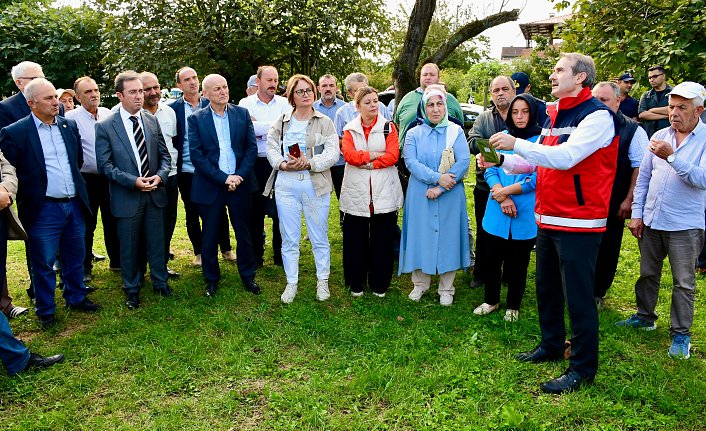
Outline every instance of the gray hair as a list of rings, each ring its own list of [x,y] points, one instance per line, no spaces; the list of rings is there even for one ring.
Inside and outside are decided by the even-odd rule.
[[[326,75],[322,75],[319,79],[318,82],[320,85],[321,80],[326,79],[333,79],[336,84],[337,84],[337,80],[333,75],[329,74],[324,74]]]
[[[35,97],[39,87],[48,85],[54,88],[53,84],[49,81],[44,78],[36,78],[29,83],[25,86],[24,91],[24,95],[26,100],[30,100],[36,102]]]
[[[617,84],[613,82],[604,81],[596,84],[594,88],[598,88],[607,86],[611,88],[612,89],[616,99],[620,98],[621,94],[620,88]]]
[[[368,80],[367,76],[362,73],[356,72],[350,74],[345,78],[344,83],[344,84],[346,91],[350,91],[350,85],[352,82],[356,82],[363,83],[367,86],[368,84]]]
[[[41,65],[37,63],[29,61],[24,61],[11,68],[11,74],[14,82],[16,81],[25,74],[25,71],[29,68],[38,68],[43,73]]]
[[[137,72],[133,70],[129,70],[121,72],[117,75],[114,81],[115,91],[122,93],[124,89],[124,83],[128,81],[139,80],[140,78]]]
[[[500,78],[504,78],[508,82],[511,89],[516,89],[515,83],[513,79],[511,77],[504,75],[498,75],[491,81],[489,89],[490,88],[492,91],[493,82],[498,79]]]
[[[572,72],[574,76],[582,72],[586,74],[586,77],[582,83],[582,87],[591,87],[596,79],[596,71],[593,59],[589,56],[578,53],[562,53],[561,57],[572,61]]]

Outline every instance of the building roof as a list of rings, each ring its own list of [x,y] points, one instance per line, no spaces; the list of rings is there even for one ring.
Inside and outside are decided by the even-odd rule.
[[[573,17],[573,13],[568,15],[556,16],[551,16],[546,19],[523,24],[519,24],[521,30],[526,40],[528,41],[532,40],[534,36],[540,35],[547,38],[552,42],[554,29],[561,26],[564,22]]]

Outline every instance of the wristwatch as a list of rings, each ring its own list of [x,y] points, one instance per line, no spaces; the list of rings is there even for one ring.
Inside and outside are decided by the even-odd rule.
[[[675,161],[675,154],[673,153],[667,157],[666,161],[671,164],[672,163]]]

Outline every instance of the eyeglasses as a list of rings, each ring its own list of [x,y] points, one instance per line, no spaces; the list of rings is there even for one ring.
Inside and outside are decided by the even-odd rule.
[[[310,88],[306,88],[308,89],[299,89],[294,91],[295,94],[299,96],[310,95],[314,93],[314,90]]]
[[[657,74],[649,76],[648,75],[648,80],[656,79],[658,77],[664,75],[664,73],[659,73],[661,74]]]

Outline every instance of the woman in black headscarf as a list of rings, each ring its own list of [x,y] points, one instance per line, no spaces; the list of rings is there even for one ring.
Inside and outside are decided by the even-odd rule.
[[[509,322],[515,322],[519,317],[519,309],[526,286],[527,270],[537,231],[534,216],[536,173],[511,175],[504,172],[502,168],[496,166],[485,170],[484,176],[491,190],[482,226],[489,233],[488,248],[489,255],[486,271],[484,302],[473,311],[477,315],[486,315],[499,309],[501,280],[505,280],[508,286],[507,307],[504,319]],[[520,94],[514,98],[510,105],[506,122],[507,132],[515,137],[535,142],[541,132],[541,127],[537,124],[538,106],[532,95]],[[499,154],[511,154],[514,152],[498,150]]]

